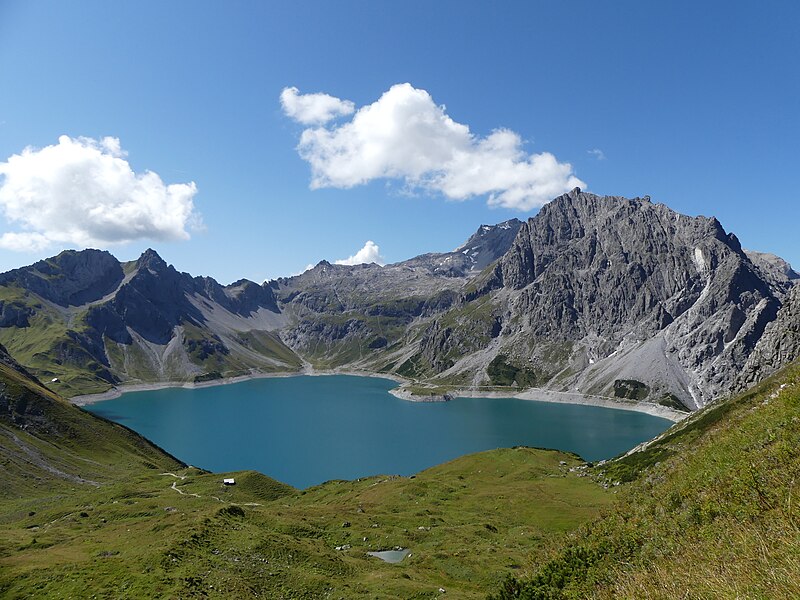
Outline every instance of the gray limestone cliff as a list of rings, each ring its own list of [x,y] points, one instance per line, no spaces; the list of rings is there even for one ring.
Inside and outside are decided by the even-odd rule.
[[[599,196],[576,189],[544,206],[539,213],[522,225],[513,243],[483,284],[485,307],[480,323],[443,327],[446,317],[428,330],[421,343],[421,358],[426,358],[431,369],[456,380],[461,371],[473,372],[472,383],[489,384],[504,380],[502,376],[493,377],[489,367],[501,355],[503,368],[545,386],[611,396],[632,382],[652,398],[696,408],[731,390],[732,377],[743,365],[767,326],[776,316],[786,289],[784,282],[764,277],[743,251],[735,235],[726,233],[716,218],[684,216],[648,199]],[[447,354],[456,342],[462,356],[443,362],[432,358]]]
[[[800,357],[800,284],[795,284],[777,315],[775,320],[769,324],[736,379],[736,390],[743,390],[749,387]]]

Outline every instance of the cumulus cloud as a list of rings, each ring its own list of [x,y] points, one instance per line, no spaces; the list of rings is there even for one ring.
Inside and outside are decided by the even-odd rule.
[[[379,246],[369,239],[363,247],[354,254],[345,259],[334,260],[334,264],[351,266],[360,264],[371,263],[375,263],[381,266],[385,264],[384,258],[380,254],[380,250]],[[290,277],[298,276],[314,268],[317,265],[309,263],[305,268],[291,274]]]
[[[392,86],[376,102],[361,107],[344,123],[323,125],[308,127],[302,132],[297,149],[301,157],[309,163],[312,171],[311,188],[350,188],[380,178],[401,179],[407,186],[437,192],[452,200],[465,200],[475,196],[488,195],[488,204],[525,211],[542,205],[558,195],[576,187],[585,187],[585,183],[576,177],[570,164],[560,162],[549,152],[529,154],[523,148],[523,140],[516,132],[500,128],[483,137],[472,134],[468,126],[454,121],[446,112],[445,107],[436,105],[428,92],[405,83]],[[296,102],[308,97],[293,91],[292,97]],[[281,100],[287,115],[298,120],[287,108],[282,95]]]
[[[587,153],[594,156],[597,160],[605,160],[606,157],[603,151],[599,149],[595,148],[595,149],[588,150]]]
[[[324,93],[300,94],[296,87],[286,87],[280,95],[281,104],[285,114],[291,118],[305,125],[320,124],[325,123],[337,117],[352,114],[355,108],[353,102],[337,98]]]
[[[21,231],[3,233],[0,237],[0,247],[20,251],[34,251],[58,244],[70,244],[83,247],[108,245],[142,239],[161,241],[185,240],[189,238],[188,228],[201,222],[194,210],[193,199],[197,191],[195,182],[166,185],[157,174],[151,171],[135,174],[127,160],[118,138],[108,137],[99,140],[61,136],[57,144],[38,149],[28,148],[0,163],[0,208],[9,222],[20,227]]]
[[[367,263],[375,263],[381,266],[385,264],[383,257],[380,254],[380,250],[379,246],[369,239],[362,248],[353,255],[345,259],[336,260],[334,264],[345,265],[355,265]]]
[[[0,235],[0,248],[6,249],[19,252],[36,252],[44,249],[51,245],[51,241],[44,235],[37,233],[24,233],[8,232]]]

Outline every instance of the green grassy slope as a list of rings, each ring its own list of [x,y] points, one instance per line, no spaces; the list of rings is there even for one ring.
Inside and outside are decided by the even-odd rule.
[[[699,412],[650,445],[647,450],[599,467],[595,474],[613,481],[632,480],[609,512],[552,549],[551,559],[532,569],[529,576],[507,581],[495,599],[621,598],[800,598],[800,512],[797,506],[800,481],[800,363],[796,363],[745,394]]]
[[[112,388],[113,377],[106,367],[93,357],[81,343],[80,339],[86,332],[86,325],[83,319],[84,313],[78,313],[69,317],[33,293],[15,286],[0,286],[0,301],[12,303],[30,312],[28,323],[25,327],[11,326],[0,327],[0,342],[16,360],[20,361],[45,382],[55,377],[61,380],[55,385],[65,396],[77,393],[98,393]]]
[[[16,369],[13,364],[0,362],[0,471],[4,485],[0,489],[0,499],[31,501],[36,497],[56,491],[83,488],[95,489],[100,486],[145,471],[181,467],[182,463],[171,457],[137,434],[120,425],[96,417],[69,403]]]
[[[570,530],[595,515],[612,497],[589,479],[573,476],[560,461],[577,464],[574,456],[522,448],[472,455],[419,474],[416,478],[376,477],[350,482],[332,482],[299,492],[254,472],[234,473],[238,485],[229,488],[221,485],[222,474],[212,475],[189,468],[167,472],[143,472],[114,484],[50,496],[35,504],[4,503],[0,524],[0,596],[12,598],[35,596],[41,598],[80,597],[89,590],[98,597],[426,598],[438,597],[440,586],[458,598],[482,598],[509,573],[521,568],[546,537]],[[384,563],[365,552],[397,547],[411,548],[411,555],[398,565]]]

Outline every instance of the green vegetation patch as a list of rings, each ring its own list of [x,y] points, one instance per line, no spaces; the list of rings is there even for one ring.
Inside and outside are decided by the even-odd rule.
[[[614,393],[614,397],[640,401],[646,399],[650,393],[650,387],[643,383],[635,380],[618,380],[620,379],[614,381],[613,387]]]
[[[287,347],[276,333],[252,330],[247,332],[242,332],[238,334],[238,340],[242,345],[255,351],[264,356],[273,357],[278,360],[291,369],[296,369],[302,366],[302,361],[291,349]]]
[[[313,332],[313,341],[303,348],[302,353],[316,368],[329,369],[368,359],[378,358],[379,354],[387,351],[407,334],[408,326],[411,317],[393,315],[394,308],[382,306],[375,311],[387,310],[387,314],[366,314],[356,311],[351,311],[307,316],[302,328]]]
[[[438,385],[428,384],[426,385],[412,385],[408,386],[408,390],[413,395],[422,397],[439,396],[444,396],[452,391],[452,387]]]
[[[199,383],[218,380],[223,378],[223,374],[218,371],[212,371],[204,373],[194,376],[193,380],[195,383]]]
[[[187,353],[193,360],[199,364],[212,363],[221,363],[226,355],[230,353],[229,350],[218,336],[187,322],[182,325],[183,335],[183,344]]]
[[[372,598],[425,598],[437,596],[441,587],[454,597],[479,599],[527,562],[525,557],[538,551],[544,537],[562,535],[598,513],[612,497],[593,482],[568,472],[578,462],[572,455],[522,448],[470,455],[411,477],[382,476],[353,481],[334,481],[300,492],[254,472],[207,474],[191,469],[158,470],[97,488],[80,486],[70,494],[4,504],[0,523],[0,593],[7,598],[35,594],[38,598],[83,597],[88,593],[103,597],[161,597]],[[366,552],[399,547],[409,548],[412,554],[394,566],[369,556]],[[223,486],[222,477],[234,477],[235,485]]]
[[[684,412],[689,412],[689,410],[678,397],[673,394],[665,394],[658,400],[658,404],[676,410]]]
[[[527,368],[519,368],[507,362],[508,358],[505,354],[499,354],[491,361],[487,367],[487,373],[490,379],[491,384],[497,386],[512,386],[516,385],[522,388],[535,386],[537,381],[537,376],[534,370]]]
[[[748,393],[699,411],[650,444],[646,450],[610,462],[595,469],[595,476],[607,479],[636,479],[622,489],[612,510],[551,549],[526,578],[512,577],[499,586],[494,599],[627,598],[800,598],[800,514],[796,500],[800,466],[800,368],[797,364]]]
[[[398,367],[396,372],[402,376],[411,379],[415,379],[423,377],[430,371],[430,365],[421,353],[417,353],[405,361]]]
[[[85,313],[67,315],[46,306],[33,295],[17,288],[0,286],[0,296],[13,297],[21,300],[32,311],[26,327],[0,327],[0,341],[17,360],[24,364],[35,375],[52,386],[57,391],[65,395],[102,392],[111,388],[115,380],[107,365],[102,362],[106,360],[105,354],[98,341],[89,337],[84,319]]]

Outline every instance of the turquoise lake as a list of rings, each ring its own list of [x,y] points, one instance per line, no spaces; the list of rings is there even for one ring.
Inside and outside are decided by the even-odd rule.
[[[610,458],[665,430],[672,422],[642,413],[589,406],[539,402],[514,399],[460,398],[442,403],[413,403],[396,398],[387,392],[398,384],[377,378],[336,375],[257,379],[234,384],[196,389],[173,388],[154,391],[124,393],[121,397],[87,406],[89,411],[128,426],[187,463],[216,472],[253,469],[301,489],[333,479],[351,479],[379,474],[408,475],[463,455],[484,450],[522,445],[572,451],[591,461]]]

